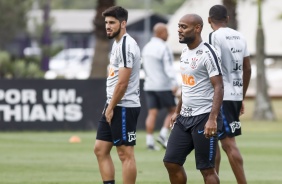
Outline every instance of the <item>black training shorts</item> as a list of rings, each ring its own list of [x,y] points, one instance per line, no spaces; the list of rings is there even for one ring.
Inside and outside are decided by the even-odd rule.
[[[213,168],[215,165],[215,158],[217,142],[218,142],[217,137],[215,136],[209,139],[206,138],[204,134],[204,127],[209,117],[209,113],[205,113],[207,114],[202,114],[197,116],[189,117],[184,117],[180,116],[174,125],[169,138],[165,155],[163,161],[165,162],[178,164],[182,166],[185,162],[187,157],[193,149],[195,151],[196,169],[201,170],[209,168]],[[222,126],[220,116],[218,119],[218,127]],[[188,121],[193,125],[187,129],[187,125]],[[187,119],[185,123],[181,122],[183,119]]]
[[[242,107],[242,101],[223,101],[221,108],[222,115],[223,121],[223,126],[218,135],[218,139],[220,140],[225,138],[226,136],[231,137],[241,135],[241,124],[239,119],[241,107]]]
[[[144,91],[147,105],[148,110],[149,109],[158,108],[156,109],[169,108],[174,107],[176,106],[175,97],[172,92],[173,91]]]
[[[114,146],[118,146],[123,145],[131,146],[136,145],[136,131],[137,121],[140,111],[140,107],[124,107],[116,106],[114,109],[114,114],[112,119],[111,126],[109,124],[106,120],[105,115],[105,110],[104,110],[101,118],[98,124],[97,134],[96,139],[105,141],[112,142]]]

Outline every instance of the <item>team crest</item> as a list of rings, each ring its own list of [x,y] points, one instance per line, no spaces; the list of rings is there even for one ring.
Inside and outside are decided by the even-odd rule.
[[[197,64],[198,58],[194,57],[196,58],[192,58],[192,60],[190,64],[190,66],[193,70],[197,68]]]
[[[128,132],[128,142],[132,142],[132,141],[136,140],[136,132]]]

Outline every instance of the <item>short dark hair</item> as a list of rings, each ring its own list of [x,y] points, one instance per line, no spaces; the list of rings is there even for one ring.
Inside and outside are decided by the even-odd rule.
[[[209,17],[212,19],[219,21],[225,20],[226,19],[228,15],[227,14],[227,10],[225,6],[221,5],[215,5],[211,7],[209,11]]]
[[[110,16],[114,17],[120,21],[120,22],[125,21],[127,21],[128,17],[128,11],[122,7],[120,6],[113,6],[105,10],[102,14],[103,17]]]

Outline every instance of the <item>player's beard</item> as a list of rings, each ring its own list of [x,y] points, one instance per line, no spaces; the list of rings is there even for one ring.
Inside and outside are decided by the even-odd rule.
[[[116,37],[116,36],[120,34],[121,29],[121,25],[118,30],[111,35],[107,35],[108,40],[109,39],[112,39]]]
[[[190,44],[194,42],[195,41],[195,37],[193,36],[189,37],[184,37],[184,39],[183,40],[179,40],[180,43]]]

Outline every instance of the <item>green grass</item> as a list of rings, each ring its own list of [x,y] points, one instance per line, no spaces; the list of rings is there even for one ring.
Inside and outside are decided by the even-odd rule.
[[[95,132],[0,132],[0,184],[94,184],[102,183],[101,180],[96,159],[93,153],[93,147],[95,140]],[[253,101],[246,101],[247,113],[241,118],[243,129],[243,135],[237,138],[237,143],[244,158],[245,170],[249,184],[275,184],[282,183],[281,164],[282,166],[282,117],[281,119],[282,100],[272,102],[278,119],[276,122],[255,122],[250,120],[252,107],[253,107]],[[137,179],[137,184],[169,184],[167,172],[162,162],[164,150],[154,152],[145,150],[145,133],[140,130],[137,134],[136,158],[138,174]],[[203,183],[201,173],[195,169],[194,152],[187,159],[185,167],[188,177],[188,183],[193,184]],[[226,184],[236,184],[234,176],[231,170],[225,154],[222,154],[222,159],[220,175],[221,183]],[[121,184],[121,164],[113,147],[112,154],[116,168],[116,183]],[[83,142],[74,144],[69,143],[68,140],[73,135],[78,135]]]

